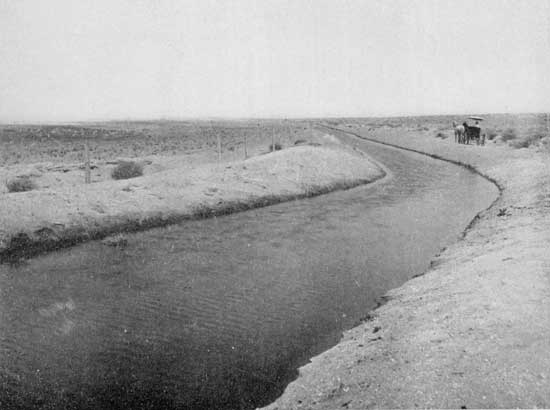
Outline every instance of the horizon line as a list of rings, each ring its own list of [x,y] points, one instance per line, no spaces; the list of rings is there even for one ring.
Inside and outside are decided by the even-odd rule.
[[[0,125],[14,125],[63,124],[96,123],[121,122],[155,122],[164,121],[168,122],[187,121],[248,121],[291,120],[295,121],[327,119],[383,118],[404,118],[427,117],[434,117],[476,115],[480,116],[487,115],[550,115],[550,110],[548,111],[505,112],[473,112],[451,113],[429,114],[413,114],[369,115],[362,116],[354,115],[337,116],[333,115],[323,116],[306,116],[302,117],[280,116],[252,116],[248,117],[230,116],[175,116],[141,117],[97,118],[74,120],[16,120],[8,121],[0,120]]]

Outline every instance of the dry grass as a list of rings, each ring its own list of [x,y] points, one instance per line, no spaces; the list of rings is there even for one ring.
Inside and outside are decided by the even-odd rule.
[[[231,121],[227,120],[211,121],[147,121],[84,123],[76,125],[0,125],[0,166],[43,162],[66,163],[84,163],[84,152],[83,141],[88,141],[90,156],[93,161],[112,161],[122,158],[133,158],[154,155],[178,155],[198,152],[199,151],[217,153],[217,140],[220,136],[223,152],[235,152],[241,147],[246,138],[249,150],[256,149],[261,152],[270,142],[272,134],[276,142],[285,145],[291,145],[296,138],[303,138],[302,134],[307,134],[307,124],[302,121],[256,120]]]

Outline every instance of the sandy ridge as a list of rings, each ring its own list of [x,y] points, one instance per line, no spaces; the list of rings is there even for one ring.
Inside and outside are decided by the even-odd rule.
[[[550,162],[546,153],[530,149],[515,150],[505,147],[482,147],[457,145],[449,141],[437,141],[419,133],[390,130],[367,132],[357,127],[349,130],[362,137],[467,165],[495,182],[501,190],[500,198],[470,225],[462,240],[451,246],[435,258],[429,271],[387,294],[387,304],[366,315],[364,324],[346,332],[338,345],[316,357],[300,369],[299,378],[289,385],[282,396],[268,409],[403,408],[469,408],[550,407],[550,391],[548,384],[550,361],[550,211]]]
[[[337,189],[344,189],[377,180],[385,175],[384,170],[363,154],[338,145],[316,146],[306,145],[292,148],[239,161],[182,168],[175,168],[142,177],[118,181],[107,181],[86,185],[59,185],[53,188],[27,192],[0,195],[0,259],[32,254],[74,244],[86,240],[100,238],[114,233],[132,231],[165,225],[187,219],[214,216],[288,200],[321,194]]]

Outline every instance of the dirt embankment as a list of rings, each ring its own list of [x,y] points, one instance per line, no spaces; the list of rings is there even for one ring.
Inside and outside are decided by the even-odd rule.
[[[164,161],[163,170],[142,177],[118,181],[108,180],[87,185],[81,183],[82,171],[77,171],[79,183],[74,182],[69,171],[66,176],[52,177],[52,173],[38,168],[36,179],[43,179],[39,190],[19,193],[0,193],[0,258],[32,254],[119,232],[131,231],[164,225],[186,219],[213,216],[346,188],[373,181],[386,175],[381,168],[364,155],[336,144],[324,146],[299,146],[239,161],[182,167]]]
[[[435,258],[429,271],[388,293],[387,303],[369,314],[361,325],[346,332],[339,344],[313,359],[301,369],[298,377],[269,409],[458,408],[520,408],[550,407],[550,251],[550,161],[547,153],[533,149],[514,149],[502,146],[463,146],[448,140],[442,141],[424,133],[405,132],[401,129],[366,130],[360,126],[345,130],[370,138],[469,165],[496,182],[502,190],[500,197],[490,209],[481,213],[466,231],[463,240],[451,246]]]

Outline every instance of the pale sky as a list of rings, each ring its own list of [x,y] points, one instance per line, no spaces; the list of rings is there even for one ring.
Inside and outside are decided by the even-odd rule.
[[[369,116],[505,112],[550,112],[550,0],[451,1],[291,0],[187,0],[124,1],[100,0],[0,0],[0,121],[70,121],[119,118],[248,117]]]

